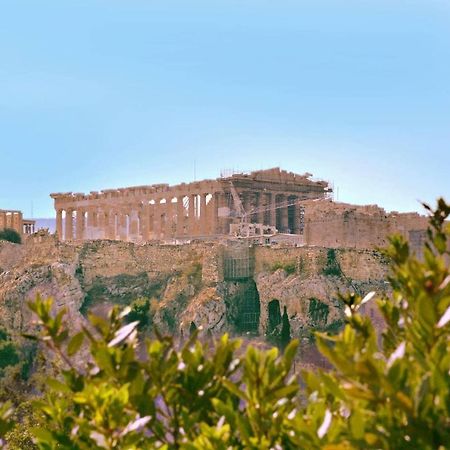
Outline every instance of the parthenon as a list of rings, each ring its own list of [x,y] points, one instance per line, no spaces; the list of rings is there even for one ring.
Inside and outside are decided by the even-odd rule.
[[[237,173],[211,180],[198,181],[171,186],[163,184],[104,190],[87,194],[79,193],[52,193],[56,211],[56,228],[59,239],[67,241],[79,241],[93,239],[109,239],[139,242],[154,240],[185,239],[217,236],[229,233],[230,224],[244,220],[250,223],[259,223],[272,226],[282,233],[302,233],[302,224],[301,209],[298,202],[303,200],[326,199],[332,190],[327,182],[313,180],[310,174],[297,174],[276,168],[248,173]]]

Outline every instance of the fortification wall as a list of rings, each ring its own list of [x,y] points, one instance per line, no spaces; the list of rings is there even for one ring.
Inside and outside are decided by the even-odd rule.
[[[347,247],[361,249],[371,249],[385,247],[388,243],[388,237],[395,233],[401,234],[407,239],[414,243],[418,240],[416,235],[412,238],[413,233],[427,229],[427,218],[416,213],[388,213],[383,209],[375,205],[360,206],[333,202],[310,202],[305,205],[305,241],[307,245],[314,245],[335,248]]]

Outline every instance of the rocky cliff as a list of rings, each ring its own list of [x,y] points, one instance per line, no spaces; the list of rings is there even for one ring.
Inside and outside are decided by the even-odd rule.
[[[380,254],[372,250],[330,249],[317,247],[279,248],[230,249],[214,243],[196,243],[182,246],[140,245],[116,241],[92,241],[77,245],[57,242],[52,235],[38,234],[31,237],[22,246],[0,241],[0,325],[16,332],[29,332],[32,325],[26,302],[38,295],[55,297],[57,307],[67,307],[71,326],[77,328],[90,310],[102,314],[113,304],[128,304],[140,297],[149,298],[151,322],[164,332],[187,334],[192,323],[208,332],[215,334],[227,331],[233,334],[278,335],[285,307],[290,323],[292,336],[308,338],[312,329],[337,329],[342,322],[342,311],[336,294],[351,289],[363,294],[371,290],[381,293],[386,290],[386,262]]]

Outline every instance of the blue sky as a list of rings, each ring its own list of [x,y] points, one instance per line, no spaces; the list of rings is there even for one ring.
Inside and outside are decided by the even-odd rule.
[[[308,172],[332,182],[339,190],[339,200],[360,204],[377,203],[389,210],[421,210],[418,200],[433,202],[439,194],[450,198],[450,3],[446,0],[369,0],[259,1],[53,0],[17,0],[0,2],[0,208],[22,209],[29,217],[32,203],[35,217],[54,215],[49,192],[85,192],[107,188],[217,177],[222,169],[250,170],[278,166],[301,173]]]

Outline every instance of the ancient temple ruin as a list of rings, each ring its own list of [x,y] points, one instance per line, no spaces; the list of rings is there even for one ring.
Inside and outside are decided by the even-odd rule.
[[[22,211],[16,210],[6,210],[0,209],[0,230],[7,229],[12,229],[21,235],[27,235],[31,234],[35,232],[35,221],[31,219],[24,219]]]
[[[51,194],[55,204],[57,234],[63,240],[113,239],[137,242],[153,240],[167,240],[211,237],[228,234],[232,223],[241,222],[258,223],[275,227],[280,233],[300,233],[302,229],[302,210],[299,201],[327,198],[331,192],[328,182],[312,180],[310,174],[301,175],[275,168],[248,173],[233,174],[213,180],[205,180],[171,186],[163,184],[104,190],[88,194],[78,193],[55,193]]]
[[[332,201],[332,188],[327,182],[313,179],[309,173],[300,175],[276,168],[248,173],[237,173],[212,180],[206,180],[172,186],[162,184],[105,190],[88,194],[76,193],[55,193],[50,195],[54,200],[56,212],[56,226],[58,237],[65,241],[79,241],[95,239],[106,239],[136,242],[158,241],[174,243],[185,242],[195,239],[215,239],[225,237],[248,240],[250,244],[281,245],[313,245],[330,247],[377,248],[387,244],[388,237],[394,233],[404,234],[414,248],[420,249],[427,225],[427,218],[416,213],[387,212],[377,205],[354,205]]]

